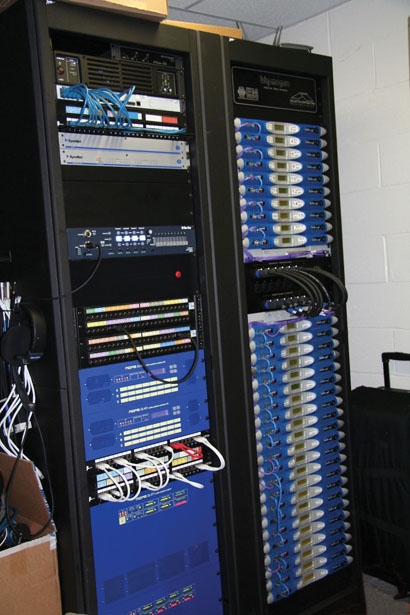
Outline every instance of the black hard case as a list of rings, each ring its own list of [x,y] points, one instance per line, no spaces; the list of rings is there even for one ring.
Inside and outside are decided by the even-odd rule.
[[[363,570],[397,586],[398,592],[397,598],[407,595],[410,590],[410,391],[390,388],[389,360],[410,361],[410,354],[400,353],[382,353],[385,386],[381,388],[359,387],[351,393],[351,422],[354,478],[356,483],[357,511],[360,524],[360,542],[362,565]]]

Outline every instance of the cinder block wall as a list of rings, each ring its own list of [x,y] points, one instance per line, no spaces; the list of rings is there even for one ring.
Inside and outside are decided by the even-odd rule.
[[[333,56],[341,197],[346,278],[349,293],[348,316],[352,387],[361,385],[382,386],[381,351],[410,352],[410,101],[408,21],[410,14],[410,0],[352,0],[282,32],[282,42],[313,44],[315,53]],[[398,363],[392,365],[392,386],[410,389],[410,364]],[[260,42],[271,43],[272,36]]]

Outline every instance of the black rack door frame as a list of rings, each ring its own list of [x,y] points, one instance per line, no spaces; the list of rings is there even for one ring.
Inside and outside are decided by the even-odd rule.
[[[334,237],[330,259],[332,272],[344,282],[342,237],[337,166],[336,135],[331,58],[295,50],[284,49],[246,41],[231,41],[208,34],[199,33],[203,109],[207,138],[207,177],[210,201],[210,224],[213,252],[211,260],[214,264],[213,279],[218,305],[218,320],[222,373],[221,378],[225,408],[224,419],[225,448],[229,451],[230,469],[225,481],[229,481],[229,496],[232,506],[225,502],[224,510],[229,510],[233,529],[233,547],[236,558],[235,579],[238,593],[235,613],[242,615],[256,614],[261,615],[298,613],[306,615],[332,615],[340,612],[365,613],[364,598],[359,559],[351,467],[350,440],[347,435],[346,447],[348,457],[349,495],[354,549],[354,562],[344,570],[308,587],[284,600],[269,606],[266,602],[262,539],[261,534],[259,494],[255,451],[256,445],[249,359],[249,345],[241,230],[240,225],[238,184],[233,120],[234,110],[231,71],[233,65],[314,77],[320,80],[323,104],[322,110],[332,145],[332,153],[329,161],[332,174],[334,211],[332,219]],[[348,394],[350,383],[346,312],[344,308],[339,314],[339,324],[342,340],[339,348],[344,396],[344,431],[348,432]],[[219,47],[221,66],[212,62],[212,51]],[[246,498],[243,488],[247,485]]]
[[[29,129],[21,122],[17,126],[9,125],[5,137],[14,147],[10,163],[4,155],[4,167],[10,174],[10,186],[6,196],[14,196],[22,206],[11,211],[8,229],[16,229],[23,218],[32,232],[25,230],[24,243],[17,236],[4,242],[11,247],[13,262],[4,275],[18,278],[17,292],[31,298],[55,298],[42,302],[49,326],[48,361],[34,368],[35,382],[39,384],[38,415],[48,445],[51,476],[57,492],[55,518],[57,528],[60,575],[64,611],[85,612],[89,615],[96,615],[97,611],[90,519],[87,497],[88,491],[78,375],[78,353],[74,330],[70,275],[64,209],[63,177],[58,147],[53,59],[49,44],[50,32],[57,31],[73,35],[133,44],[177,53],[186,57],[190,73],[196,146],[192,154],[196,169],[193,187],[197,201],[205,208],[206,192],[203,180],[202,117],[200,110],[200,93],[197,37],[195,32],[131,18],[127,16],[61,3],[46,6],[43,0],[19,0],[0,19],[2,38],[0,45],[5,58],[18,35],[19,49],[16,64],[1,66],[0,73],[13,91],[24,93],[15,106],[15,112],[26,113],[30,123]],[[206,351],[209,368],[210,419],[218,440],[219,433],[215,409],[221,405],[213,375],[219,373],[218,356],[211,356],[216,345],[213,300],[207,293],[209,271],[204,262],[210,252],[209,237],[205,231],[198,244],[200,281],[208,324],[205,334],[210,349]],[[235,595],[225,561],[226,548],[222,547],[220,555],[222,570],[221,580],[227,601],[226,613],[232,612],[228,595]],[[14,164],[24,137],[24,159],[28,181],[19,182],[20,169]],[[225,538],[223,524],[217,524],[221,543],[228,545],[230,541]],[[220,477],[214,476],[217,492],[221,494]],[[8,102],[4,100],[1,109],[6,114]],[[14,66],[22,66],[24,70],[16,71]],[[36,266],[30,270],[31,261]]]

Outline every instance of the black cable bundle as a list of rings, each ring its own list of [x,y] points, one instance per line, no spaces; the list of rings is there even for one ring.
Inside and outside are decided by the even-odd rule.
[[[188,380],[193,374],[197,365],[199,357],[199,348],[197,342],[191,337],[191,342],[193,346],[194,352],[194,356],[193,361],[186,375],[179,379],[174,379],[170,380],[161,378],[155,374],[148,368],[141,355],[129,331],[126,328],[120,327],[116,330],[123,333],[124,333],[128,338],[133,349],[140,364],[146,373],[154,379],[160,382],[165,383],[180,384]]]
[[[337,310],[346,304],[347,298],[347,291],[341,280],[331,273],[319,267],[302,267],[267,267],[256,270],[255,275],[258,279],[275,278],[282,278],[290,282],[299,289],[308,300],[308,310],[309,316],[318,316],[324,309],[333,310]],[[337,290],[338,297],[337,301],[331,298],[330,294],[321,278],[324,278],[331,281]]]

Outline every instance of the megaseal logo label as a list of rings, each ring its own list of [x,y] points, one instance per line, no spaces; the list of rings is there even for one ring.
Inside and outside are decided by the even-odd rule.
[[[316,104],[312,97],[306,92],[301,91],[296,94],[292,96],[289,100],[291,104],[300,108],[309,109],[315,109]]]
[[[250,87],[239,86],[237,90],[238,98],[244,100],[254,101],[255,102],[259,100],[259,93],[258,88]]]
[[[271,77],[265,74],[259,76],[260,84],[268,89],[272,89],[276,91],[280,91],[287,92],[290,86],[290,82],[287,80],[279,79],[276,77]]]
[[[315,78],[264,71],[233,66],[232,71],[232,77],[234,100],[235,104],[248,105],[273,109],[295,110],[306,113],[316,113],[318,104],[316,83]]]

